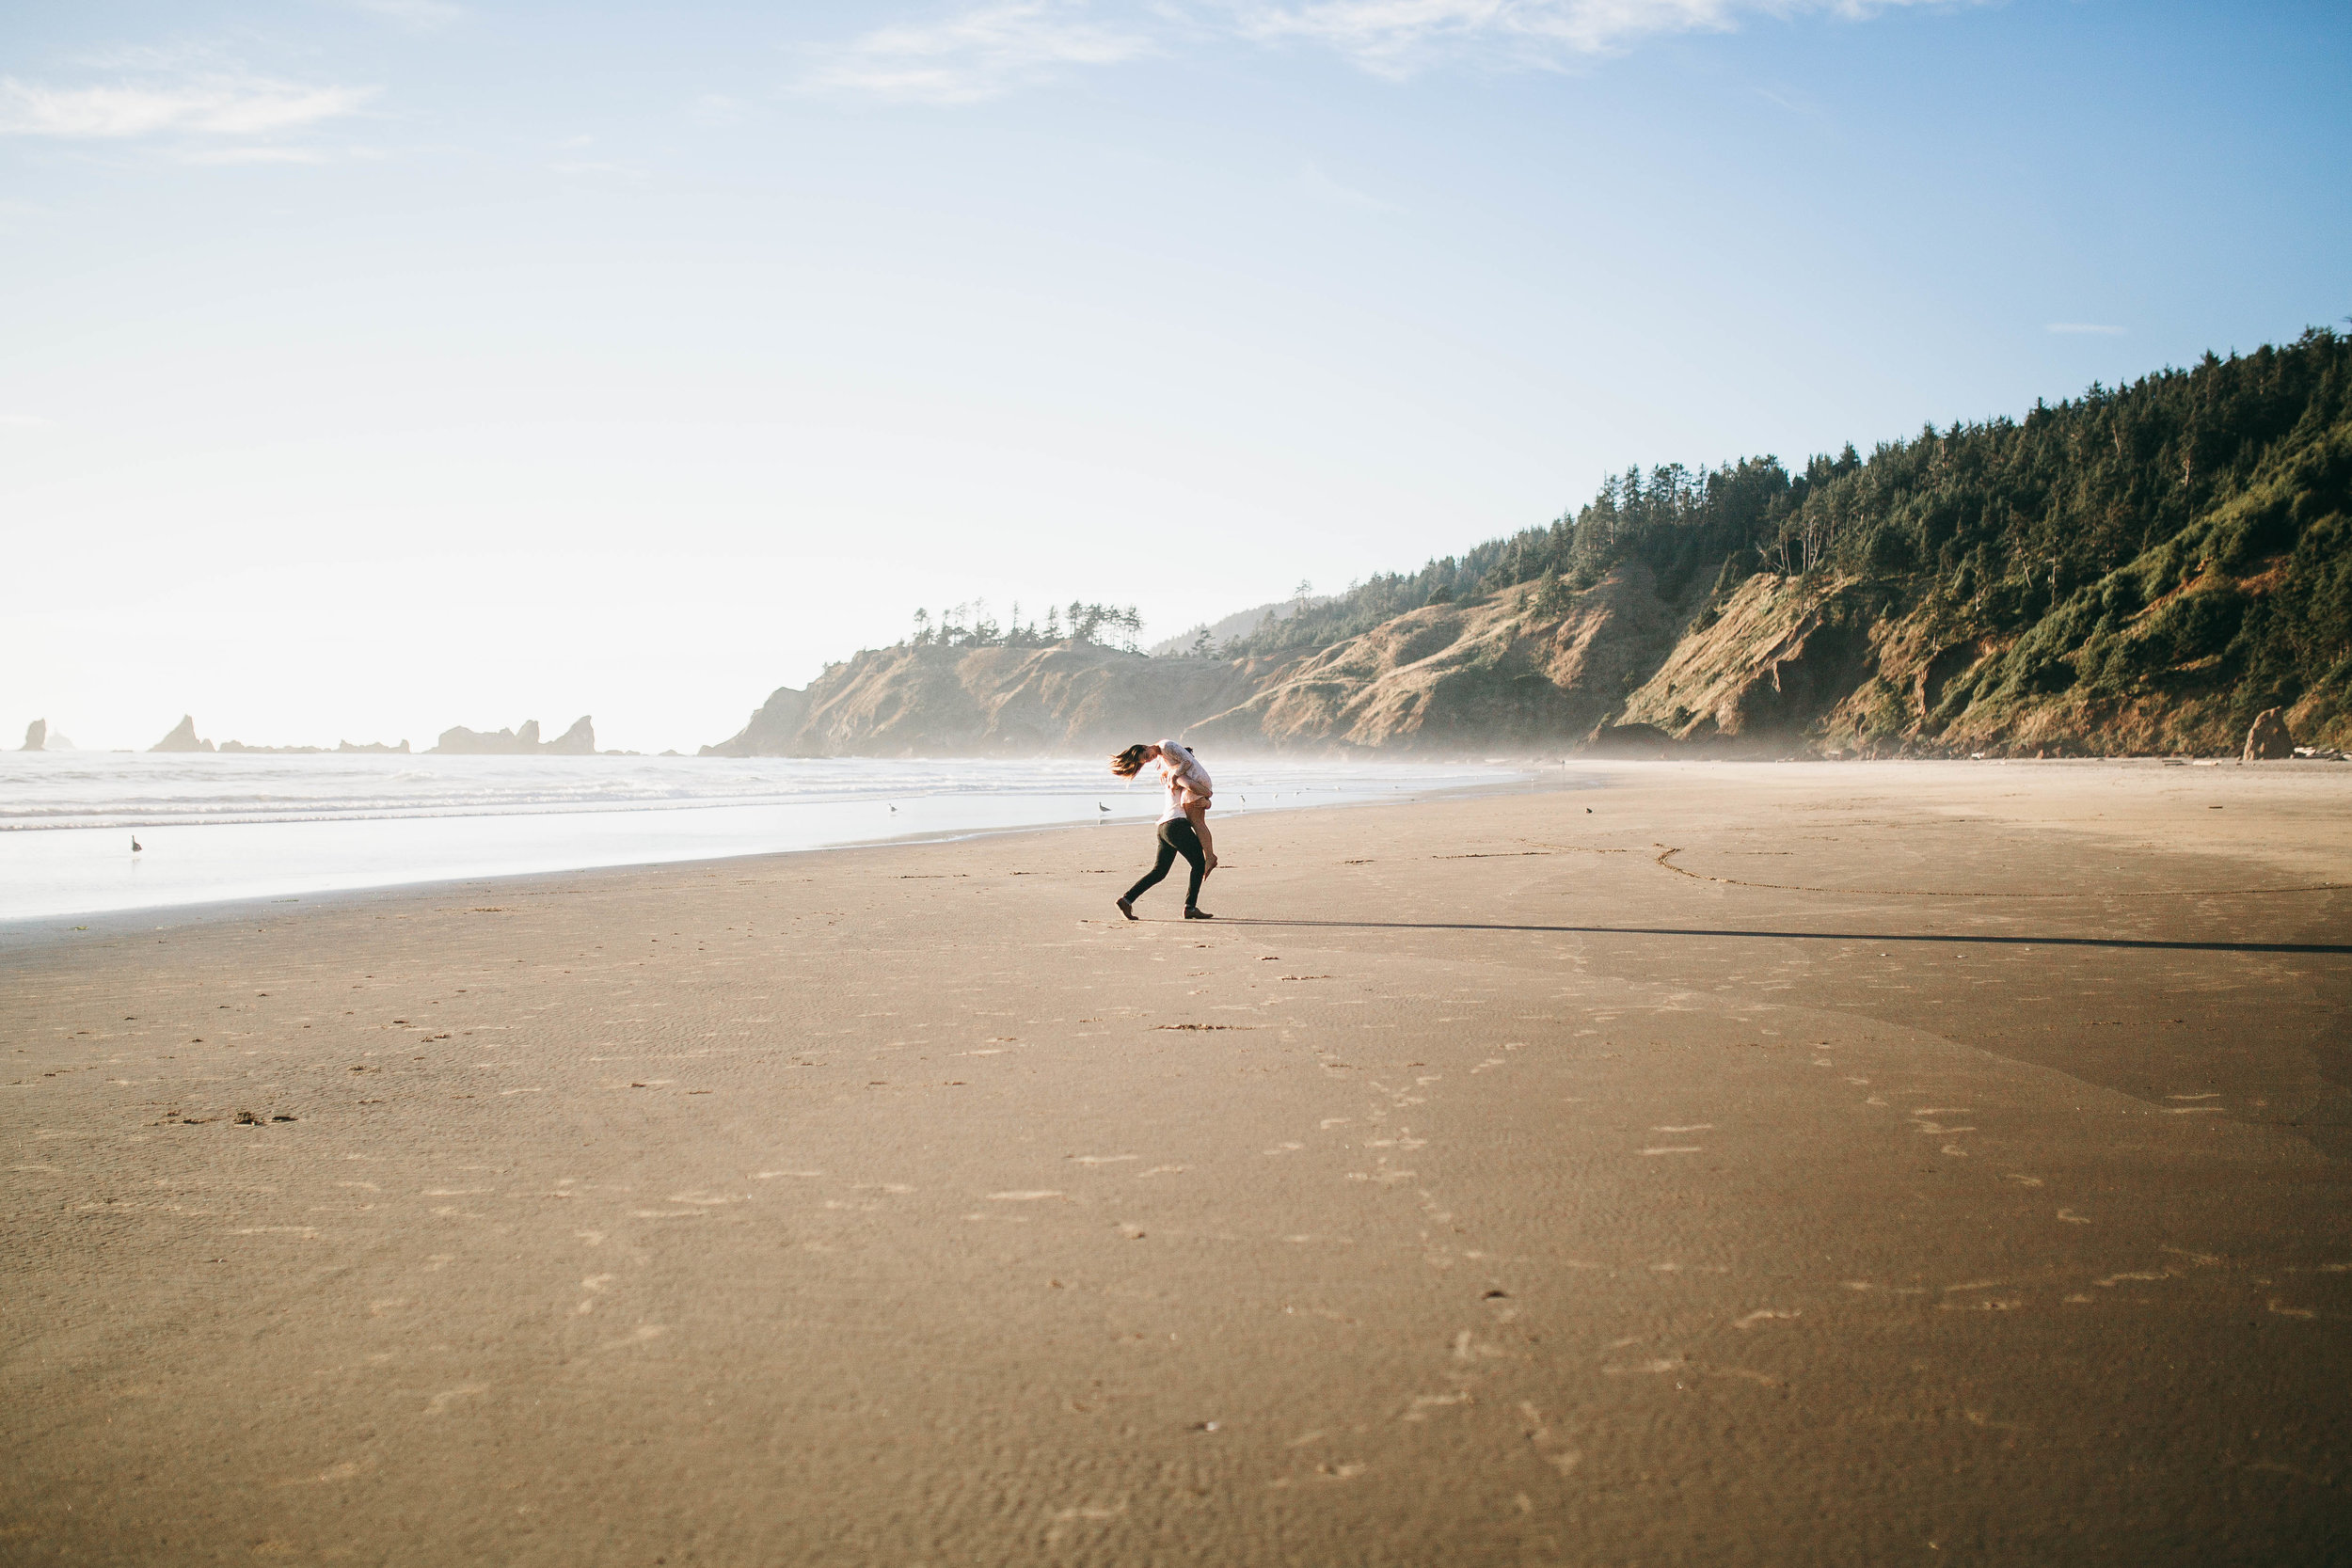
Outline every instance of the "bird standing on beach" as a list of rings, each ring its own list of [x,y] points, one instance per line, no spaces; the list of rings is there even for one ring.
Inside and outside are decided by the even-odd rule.
[[[143,847],[135,834],[132,837],[132,842],[131,846],[133,854],[138,853],[142,851]]]
[[[1111,810],[1107,805],[1098,801],[1098,812],[1106,814]]]

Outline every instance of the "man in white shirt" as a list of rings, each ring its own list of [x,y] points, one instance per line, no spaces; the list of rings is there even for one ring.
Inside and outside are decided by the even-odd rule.
[[[1184,914],[1186,919],[1214,918],[1198,907],[1202,879],[1217,864],[1205,817],[1213,794],[1212,778],[1189,749],[1170,738],[1157,743],[1133,746],[1112,759],[1113,773],[1132,779],[1146,762],[1158,761],[1168,801],[1157,825],[1158,852],[1154,868],[1116,902],[1125,918],[1135,920],[1134,900],[1166,878],[1177,856],[1182,855],[1192,868]]]

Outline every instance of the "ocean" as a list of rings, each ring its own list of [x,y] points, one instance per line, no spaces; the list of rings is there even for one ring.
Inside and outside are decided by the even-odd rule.
[[[1101,761],[430,756],[396,754],[229,755],[72,752],[0,753],[0,921],[20,921],[516,874],[698,860],[903,839],[932,839],[1089,821],[1138,832],[1159,815],[1157,786],[1111,779]],[[1211,756],[1219,820],[1245,813],[1392,800],[1525,777],[1508,766],[1220,760]]]

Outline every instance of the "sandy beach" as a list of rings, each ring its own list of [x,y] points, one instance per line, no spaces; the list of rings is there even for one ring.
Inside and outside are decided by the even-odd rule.
[[[1525,792],[1222,820],[1207,924],[1181,923],[1172,881],[1124,924],[1110,902],[1148,860],[1135,825],[462,884],[8,935],[0,951],[6,1292],[0,1292],[0,1559],[11,1563],[760,1564],[2325,1563],[2352,1550],[2352,767],[2120,764],[1589,765]]]

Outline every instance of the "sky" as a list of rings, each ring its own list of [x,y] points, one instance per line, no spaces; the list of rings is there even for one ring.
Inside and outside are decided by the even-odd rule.
[[[1572,511],[1613,470],[1869,446],[2344,321],[2352,290],[2352,6],[1646,0],[1022,0],[629,6],[434,0],[14,0],[0,36],[0,743],[39,717],[84,747],[147,747],[188,711],[209,738],[326,745],[594,716],[603,746],[689,750],[732,734],[770,690],[903,635],[917,606],[1135,603],[1153,641],[1311,582],[1326,592]]]

